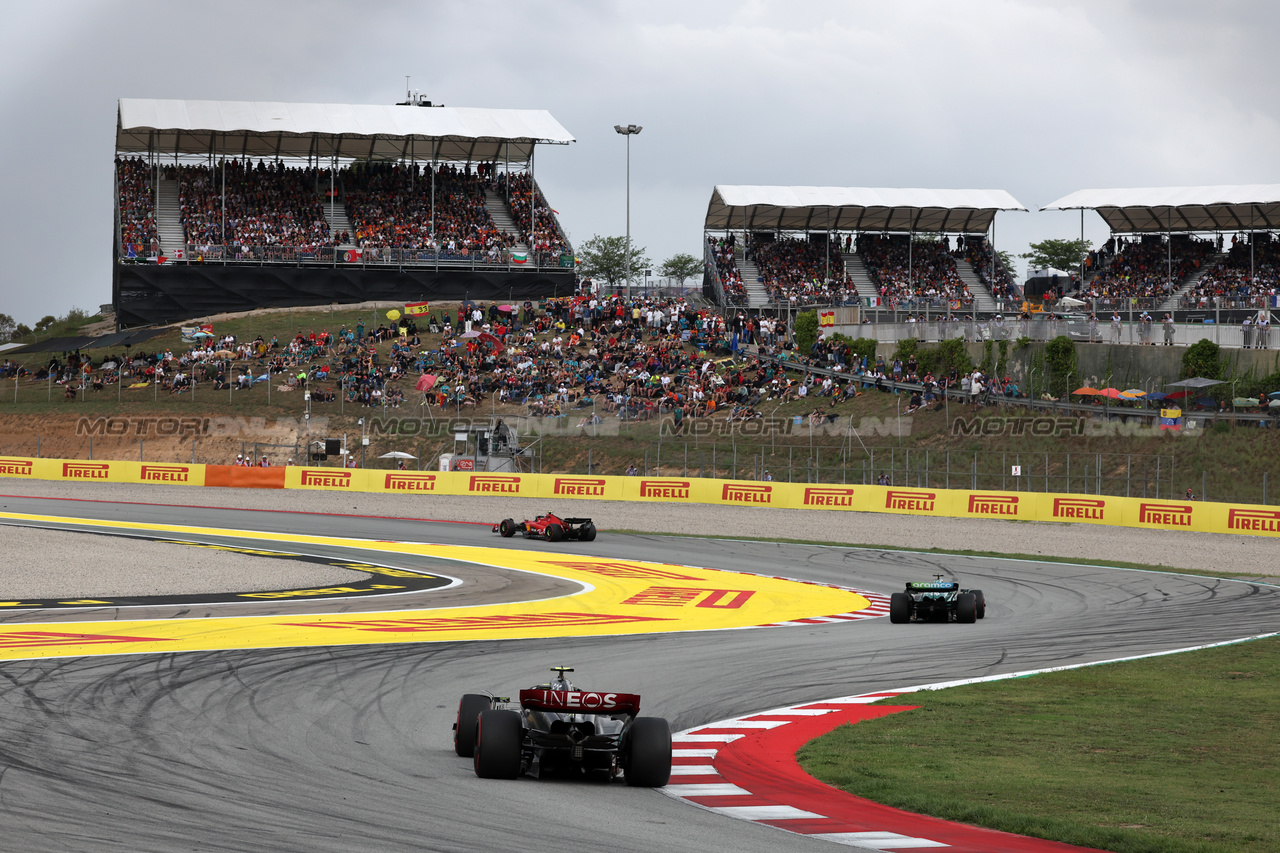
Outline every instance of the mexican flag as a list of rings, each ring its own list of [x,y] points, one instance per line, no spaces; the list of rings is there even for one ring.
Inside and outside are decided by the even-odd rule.
[[[528,260],[528,252],[512,252],[512,259],[513,263],[521,265],[526,264]]]

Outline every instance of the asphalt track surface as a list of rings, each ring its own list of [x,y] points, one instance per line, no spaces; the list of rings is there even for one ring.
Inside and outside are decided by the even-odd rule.
[[[595,542],[555,546],[567,552],[759,572],[888,592],[938,572],[985,590],[988,617],[974,625],[891,625],[886,618],[827,625],[643,636],[202,652],[0,662],[0,851],[434,850],[711,851],[837,850],[833,845],[695,809],[651,791],[594,783],[524,779],[511,782],[480,780],[452,750],[451,727],[461,693],[489,690],[507,696],[541,678],[550,664],[576,665],[579,686],[642,693],[646,714],[666,716],[676,730],[768,708],[903,686],[1117,658],[1240,638],[1277,630],[1280,590],[1265,584],[1072,565],[795,545],[601,533]],[[181,508],[9,498],[7,511],[300,533],[540,549],[548,543],[497,539],[486,526],[220,509]],[[533,594],[499,573],[475,575],[481,596]]]

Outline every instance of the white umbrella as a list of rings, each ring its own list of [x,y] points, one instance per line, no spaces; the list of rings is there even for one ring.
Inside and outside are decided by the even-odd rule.
[[[416,459],[417,457],[408,453],[400,451],[392,451],[377,457],[383,459]]]
[[[102,364],[101,369],[113,369],[117,367],[117,363],[114,361],[109,361]]]
[[[1087,303],[1081,300],[1070,297],[1063,297],[1057,301],[1060,306],[1074,307],[1080,307],[1086,305]]]

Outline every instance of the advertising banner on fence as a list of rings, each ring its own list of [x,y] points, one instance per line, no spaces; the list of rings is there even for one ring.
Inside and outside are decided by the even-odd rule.
[[[264,468],[107,460],[71,460],[0,456],[0,478],[147,484],[271,488],[393,493],[407,496],[466,495],[540,498],[551,500],[599,500],[708,504],[757,508],[868,512],[962,518],[1077,523],[1280,537],[1280,507],[1078,494],[966,490],[877,485],[788,483],[672,476],[614,476],[461,471],[440,472],[295,466]]]

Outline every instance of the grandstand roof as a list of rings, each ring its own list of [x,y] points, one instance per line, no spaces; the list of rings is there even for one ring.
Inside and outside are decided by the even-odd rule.
[[[546,110],[487,109],[407,106],[180,100],[122,99],[118,103],[116,150],[120,153],[208,154],[213,150],[243,157],[321,157],[398,159],[412,155],[421,160],[477,161],[494,160],[528,161],[536,143],[567,144],[576,140]]]
[[[1090,209],[1097,211],[1114,233],[1199,232],[1225,230],[1273,229],[1280,226],[1280,184],[1257,184],[1253,185],[1080,190],[1044,206],[1042,210]]]
[[[998,210],[1027,210],[1004,190],[953,190],[759,186],[716,186],[713,190],[704,226],[706,230],[744,229],[892,231],[907,232],[985,233]]]

